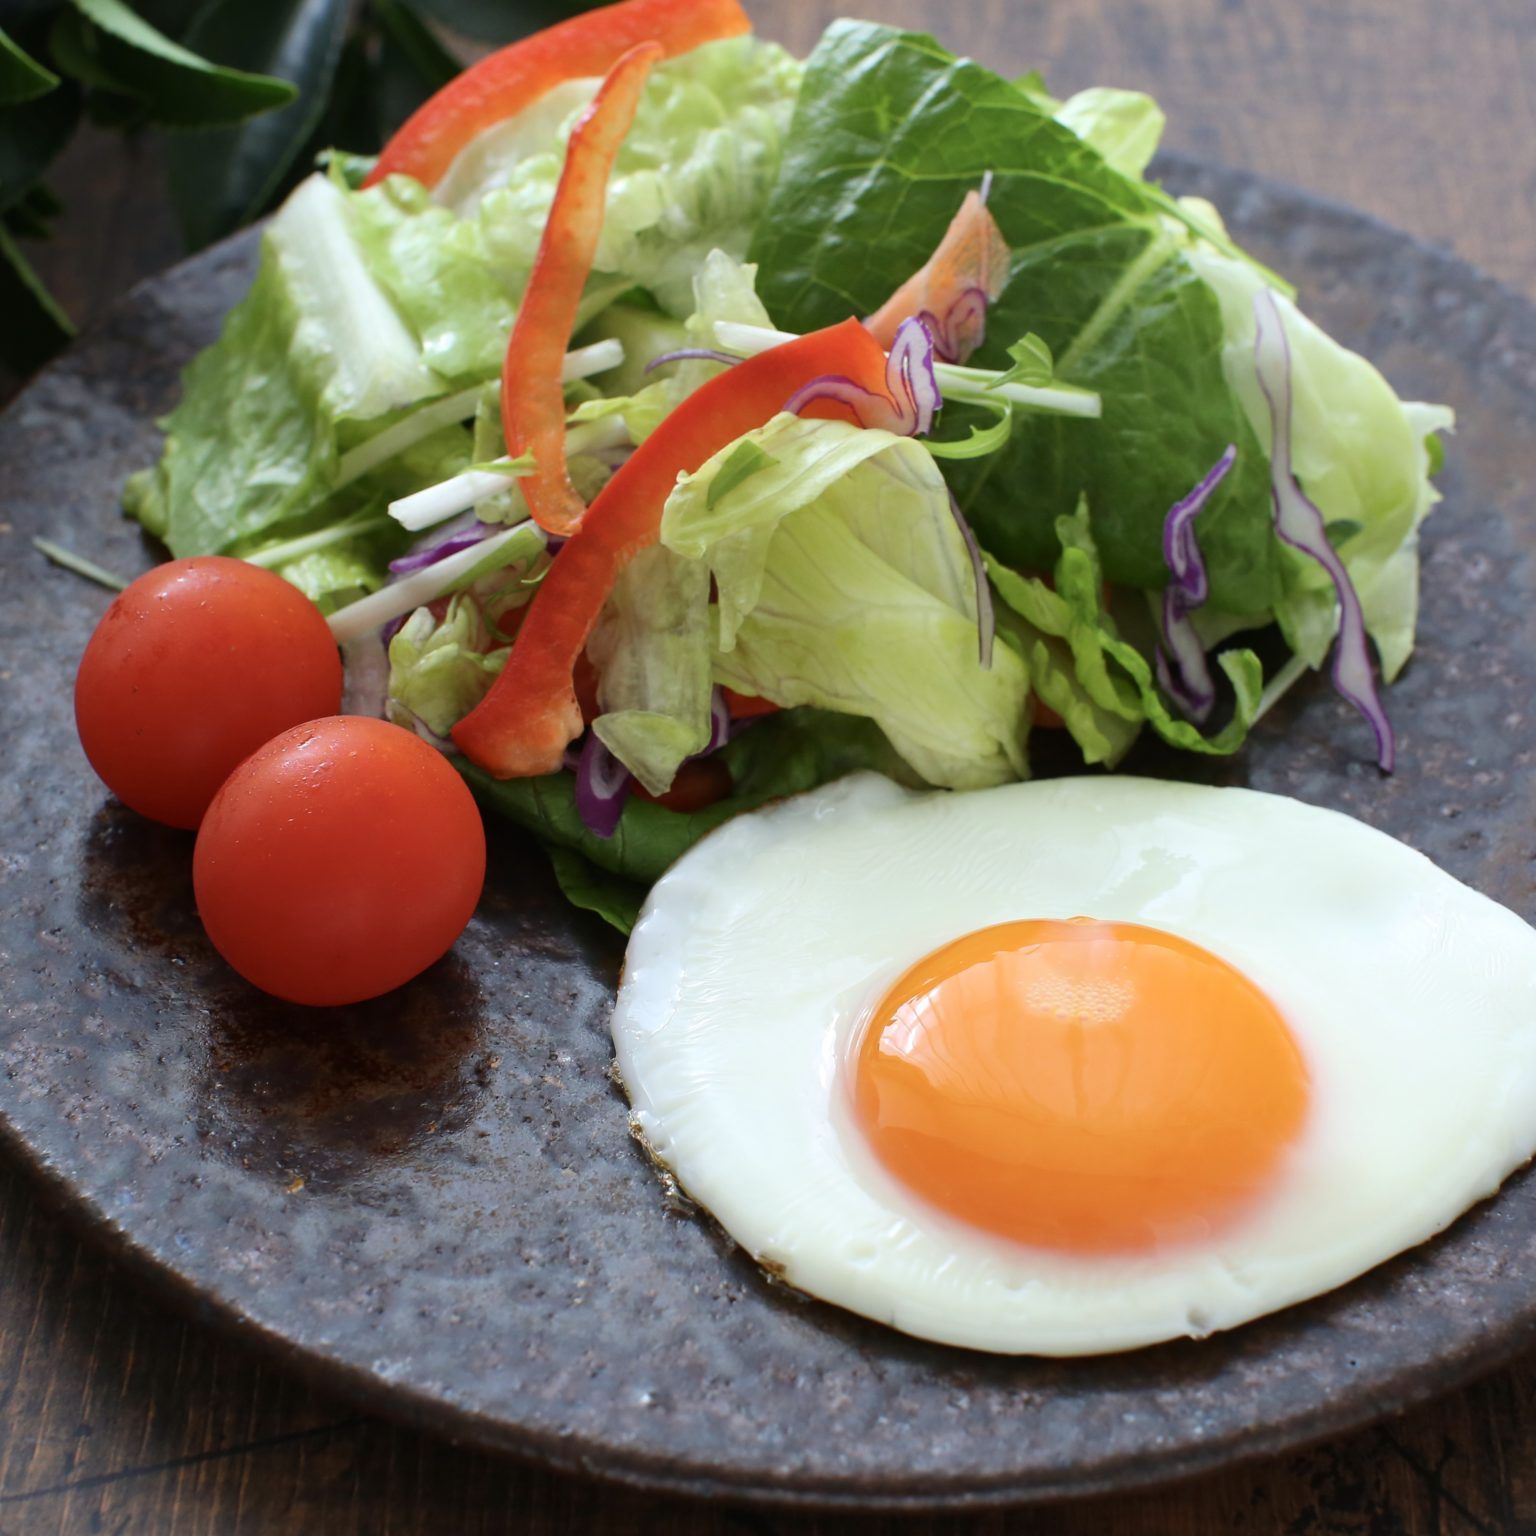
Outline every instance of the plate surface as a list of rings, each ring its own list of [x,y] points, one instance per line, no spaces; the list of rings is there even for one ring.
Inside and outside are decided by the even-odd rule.
[[[35,556],[28,539],[41,531],[125,574],[150,564],[154,552],[115,510],[122,476],[151,460],[179,371],[248,282],[256,246],[248,235],[147,283],[0,418],[0,623],[6,661],[0,714],[10,761],[0,789],[0,1136],[108,1240],[212,1316],[376,1408],[561,1466],[697,1493],[864,1507],[965,1507],[1135,1486],[1334,1432],[1449,1387],[1536,1341],[1536,1180],[1522,1175],[1436,1241],[1328,1297],[1218,1338],[1089,1362],[1006,1360],[927,1346],[798,1296],[767,1280],[707,1223],[671,1202],[627,1132],[604,1023],[622,952],[604,928],[562,906],[539,853],[513,834],[493,831],[493,876],[479,914],[451,957],[392,999],[324,1016],[275,1005],[229,976],[204,942],[190,899],[190,837],[145,825],[108,799],[85,765],[72,732],[69,682],[105,595]],[[1427,541],[1422,646],[1392,698],[1404,766],[1387,782],[1368,765],[1365,727],[1320,684],[1297,689],[1235,763],[1200,765],[1142,749],[1135,770],[1246,784],[1345,810],[1403,839],[1527,918],[1536,917],[1536,517],[1536,309],[1455,260],[1352,214],[1233,173],[1169,158],[1159,167],[1172,187],[1215,197],[1242,240],[1298,281],[1310,312],[1413,396],[1450,401],[1463,418]]]

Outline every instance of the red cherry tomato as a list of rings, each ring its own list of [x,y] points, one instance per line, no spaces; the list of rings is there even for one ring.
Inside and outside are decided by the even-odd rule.
[[[236,765],[263,743],[290,726],[339,709],[343,673],[338,653],[322,614],[299,590],[271,572],[234,558],[211,556],[172,561],[140,576],[112,602],[87,646],[75,681],[75,711],[80,740],[92,767],[121,801],[154,821],[194,829],[219,787]]]
[[[194,887],[198,910],[211,941],[235,970],[261,989],[293,1002],[314,1005],[349,1004],[390,991],[446,953],[471,918],[483,885],[487,852],[480,815],[464,782],[440,754],[410,732],[380,720],[336,716],[295,727],[274,738],[239,765],[216,795],[200,827],[194,854]]]

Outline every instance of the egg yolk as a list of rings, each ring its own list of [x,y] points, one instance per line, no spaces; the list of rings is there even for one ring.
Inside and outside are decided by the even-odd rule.
[[[1080,919],[1016,921],[972,933],[934,951],[901,975],[876,1008],[850,1062],[854,1118],[884,1167],[918,1195],[960,1221],[1022,1243],[1080,1253],[1142,1251],[1207,1235],[1238,1217],[1265,1190],[1302,1123],[1309,1093],[1305,1063],[1284,1021],[1263,993],[1233,967],[1193,943],[1147,926]]]

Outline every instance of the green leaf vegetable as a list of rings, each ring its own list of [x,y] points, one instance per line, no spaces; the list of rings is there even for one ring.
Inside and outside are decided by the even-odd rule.
[[[311,176],[292,194],[266,232],[257,283],[232,313],[220,341],[192,363],[181,403],[168,419],[166,449],[158,468],[132,485],[129,508],[178,553],[212,549],[247,553],[250,540],[280,530],[288,536],[370,499],[377,506],[423,484],[411,462],[386,460],[361,483],[344,483],[343,460],[417,407],[496,378],[558,172],[560,136],[579,105],[551,114],[539,103],[540,134],[515,120],[520,159],[506,187],[432,195],[407,177],[354,193],[335,177]],[[649,274],[671,295],[678,282],[717,271],[697,248],[717,241],[744,247],[777,162],[777,123],[788,116],[793,77],[780,50],[745,39],[707,46],[655,70],[638,124],[661,137],[627,144],[608,202],[613,235],[598,261],[635,262],[635,269],[603,268],[594,278],[588,308],[594,314]],[[447,474],[468,466],[470,454],[452,464],[461,430],[447,426],[427,442]],[[735,275],[718,278],[734,318],[757,319],[763,311],[734,294]],[[688,149],[675,175],[653,168],[673,137]],[[491,160],[511,153],[492,130]],[[461,213],[438,199],[458,195]],[[370,574],[383,581],[382,558]]]
[[[0,32],[0,300],[7,323],[0,327],[0,362],[25,373],[47,359],[73,335],[73,326],[38,278],[18,239],[47,239],[44,176],[84,115],[106,128],[163,127],[172,195],[188,250],[200,248],[270,211],[331,145],[367,157],[428,95],[458,71],[462,62],[450,44],[462,36],[504,43],[599,3],[595,0],[30,0],[5,17]]]
[[[944,481],[932,458],[912,439],[784,414],[746,437],[767,461],[720,496],[711,492],[741,450],[729,447],[677,485],[662,516],[662,544],[707,571],[716,589],[713,668],[717,682],[788,707],[811,705],[875,719],[900,756],[929,784],[968,789],[1023,776],[1029,684],[1026,668],[1012,652],[999,650],[988,668],[979,660],[977,595],[970,558],[951,511]]]
[[[874,771],[910,785],[918,782],[878,729],[866,719],[803,708],[762,721],[721,750],[734,787],[731,796],[699,812],[683,813],[635,798],[627,804],[614,837],[600,839],[585,827],[575,804],[574,778],[568,773],[528,779],[495,780],[462,758],[454,761],[484,807],[531,831],[548,846],[577,854],[593,868],[633,884],[639,891],[649,886],[698,839],[736,815],[782,797],[813,788],[854,771]],[[565,874],[577,868],[566,861]]]
[[[1053,711],[1088,765],[1116,766],[1142,732],[1197,755],[1235,752],[1276,692],[1325,659],[1337,623],[1335,592],[1322,566],[1277,539],[1271,503],[1271,419],[1255,365],[1254,299],[1273,289],[1290,351],[1295,400],[1291,460],[1359,594],[1388,678],[1408,660],[1417,610],[1417,545],[1450,412],[1400,400],[1377,372],[1308,321],[1282,282],[1236,248],[1210,205],[1176,198],[1143,179],[1164,121],[1149,97],[1098,88],[1059,102],[1036,76],[1012,83],[916,34],[839,21],[805,65],[750,37],[710,44],[656,66],[617,161],[574,345],[591,363],[567,372],[567,472],[587,500],[733,357],[875,310],[934,254],[966,196],[983,184],[1012,258],[973,365],[936,372],[949,400],[921,439],[781,412],[676,475],[654,544],[633,553],[606,596],[574,684],[592,736],[636,781],[611,838],[584,824],[573,772],[501,782],[454,758],[486,807],[533,831],[571,901],[628,930],[650,884],[693,842],[734,814],[860,768],[957,791],[1026,777],[1032,728]],[[188,373],[159,464],[130,483],[129,508],[176,553],[231,551],[280,571],[318,601],[348,640],[391,622],[387,713],[400,724],[445,739],[507,668],[522,615],[560,554],[531,522],[501,434],[500,369],[575,123],[594,83],[570,80],[470,144],[433,190],[402,176],[360,191],[362,160],[341,153],[295,187],[269,226],[253,289]],[[340,123],[392,114],[451,68],[435,25],[494,30],[488,0],[370,0],[365,13],[402,86],[370,84],[355,39],[319,0],[254,14],[219,0],[180,36],[226,66],[283,74],[298,86],[288,106],[201,141],[224,158],[181,172],[206,231],[246,216]],[[1192,524],[1210,595],[1192,609],[1166,600],[1165,521],[1232,444],[1236,457]],[[656,803],[716,737],[725,689],[779,708],[715,750],[731,792],[698,812]],[[1182,641],[1208,650],[1218,698],[1208,720],[1187,719],[1159,683],[1160,625],[1178,622]],[[1242,636],[1275,625],[1294,654],[1270,679]],[[505,524],[477,569],[483,523]],[[35,153],[12,180],[35,186]],[[387,569],[409,547],[411,575]]]
[[[764,301],[781,326],[803,330],[875,309],[935,248],[966,193],[993,173],[989,206],[1013,252],[1008,284],[988,313],[988,343],[972,362],[1007,369],[1009,341],[1034,332],[1051,349],[1056,380],[1099,391],[1105,405],[1102,424],[1043,416],[1021,417],[1005,450],[986,459],[950,464],[947,476],[983,544],[1012,566],[1049,569],[1056,553],[1055,523],[1088,495],[1110,581],[1152,588],[1164,582],[1160,523],[1169,506],[1189,491],[1229,442],[1239,444],[1239,463],[1201,517],[1201,539],[1216,604],[1245,613],[1268,609],[1281,593],[1264,455],[1221,370],[1222,318],[1218,299],[1185,258],[1186,230],[1167,221],[1148,187],[1118,171],[1041,103],[975,63],[956,59],[928,38],[857,21],[832,26],[809,62],[780,177],[753,247]]]

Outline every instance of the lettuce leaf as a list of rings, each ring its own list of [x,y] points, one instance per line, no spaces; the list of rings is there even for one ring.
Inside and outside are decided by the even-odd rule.
[[[702,811],[682,814],[634,797],[626,804],[615,836],[601,839],[585,828],[575,804],[575,776],[567,772],[536,778],[496,780],[461,757],[452,760],[485,808],[527,828],[548,846],[573,850],[598,869],[646,888],[704,835],[739,814],[865,768],[913,786],[918,782],[878,729],[867,719],[797,708],[759,721],[722,749],[721,756],[732,777],[733,794]]]
[[[1061,102],[1049,94],[1038,72],[1014,83],[1021,91],[1098,152],[1112,168],[1131,178],[1142,178],[1159,145],[1167,118],[1153,97],[1134,91],[1104,87],[1090,87]]]
[[[615,165],[593,272],[622,278],[649,290],[667,310],[681,317],[690,311],[693,275],[711,248],[722,248],[741,258],[778,170],[781,140],[792,109],[800,73],[800,64],[774,44],[743,36],[706,45],[656,67]],[[536,105],[533,125],[520,119],[482,136],[466,153],[472,161],[453,166],[438,195],[459,213],[476,218],[491,261],[502,270],[529,271],[559,176],[568,127],[594,91],[596,81],[568,83],[558,101]]]
[[[693,310],[684,325],[625,305],[615,305],[587,332],[589,341],[611,336],[624,342],[627,357],[623,369],[609,380],[608,396],[581,403],[570,416],[577,423],[620,414],[634,443],[642,443],[683,400],[722,370],[720,363],[696,359],[666,365],[655,374],[644,373],[645,365],[665,353],[685,348],[716,349],[715,322],[724,321],[766,327],[772,323],[756,291],[757,267],[740,262],[721,249],[711,249],[692,278]]]
[[[396,176],[351,198],[359,246],[370,270],[419,338],[423,359],[446,386],[460,387],[498,375],[519,298],[526,284],[527,270],[492,264],[478,221],[462,219],[433,200],[427,189],[411,178]]]
[[[591,724],[597,736],[651,794],[662,794],[670,787],[679,765],[708,746],[711,727],[711,668],[709,618],[709,576],[706,567],[658,545],[637,554],[621,573],[588,642],[587,653],[599,676],[598,701],[602,712]]]
[[[1105,406],[1102,424],[1020,414],[1009,446],[989,458],[946,465],[946,473],[982,543],[1009,565],[1044,571],[1056,556],[1055,524],[1087,493],[1107,575],[1116,583],[1158,588],[1166,582],[1161,545],[1162,518],[1232,442],[1240,460],[1202,516],[1201,538],[1217,605],[1239,612],[1266,611],[1282,594],[1264,454],[1222,370],[1223,321],[1217,298],[1185,256],[1186,232],[1170,227],[1157,191],[1116,169],[1036,99],[976,64],[956,59],[929,38],[866,23],[839,22],[830,29],[808,64],[781,171],[752,248],[764,300],[781,326],[800,331],[871,312],[932,252],[967,191],[994,172],[990,205],[1014,254],[1010,282],[989,313],[989,341],[974,361],[982,367],[1007,368],[1006,344],[1033,330],[1051,347],[1059,379],[1100,391]]]
[[[1077,93],[1055,108],[1053,116],[1098,151],[1112,168],[1131,178],[1141,178],[1157,150],[1167,119],[1154,98],[1139,92],[1094,86]]]
[[[340,457],[393,424],[408,407],[496,376],[557,181],[570,120],[583,100],[579,84],[551,95],[471,149],[482,157],[485,183],[451,208],[406,177],[359,193],[319,174],[302,183],[272,221],[255,285],[230,315],[221,338],[189,367],[159,465],[135,477],[125,491],[125,507],[181,555],[229,550],[278,531],[291,536],[313,517],[351,515],[361,503],[355,496],[334,501]],[[715,245],[742,255],[775,173],[800,66],[774,46],[745,38],[709,45],[657,68],[612,185],[598,265],[583,305],[583,322],[639,282],[686,314],[695,272]]]
[[[128,507],[178,555],[221,551],[305,513],[330,488],[344,423],[381,418],[437,392],[440,386],[421,358],[417,343],[367,269],[357,248],[348,196],[321,177],[311,177],[285,204],[264,237],[260,267],[252,289],[231,314],[220,339],[193,360],[184,377],[182,399],[164,424],[168,439],[157,470],[135,482]]]
[[[680,479],[664,510],[660,539],[669,550],[705,565],[717,591],[715,681],[786,706],[810,705],[874,719],[906,762],[929,783],[952,788],[979,787],[1025,776],[1029,678],[1018,654],[999,647],[989,669],[979,663],[976,580],[942,480],[931,456],[913,439],[783,413]],[[756,449],[750,474],[735,470],[745,444]]]
[[[1086,500],[1073,515],[1058,520],[1059,553],[1052,584],[1016,573],[988,557],[988,574],[1009,615],[1000,622],[1000,635],[1032,662],[1032,681],[1043,700],[1058,712],[1089,762],[1114,763],[1128,747],[1142,723],[1149,723],[1160,737],[1182,750],[1225,756],[1239,748],[1256,716],[1263,687],[1262,665],[1250,650],[1225,650],[1216,659],[1233,687],[1234,709],[1228,724],[1210,737],[1172,711],[1157,687],[1152,666],[1142,651],[1123,638],[1105,605],[1103,578]]]
[[[481,701],[505,665],[511,646],[494,646],[476,601],[466,593],[454,595],[440,622],[427,607],[417,609],[391,639],[389,646],[388,714],[392,720],[411,729],[418,720],[437,736],[447,737],[453,726]]]
[[[1356,588],[1388,682],[1400,672],[1412,650],[1418,599],[1417,531],[1439,498],[1430,478],[1433,467],[1429,436],[1454,426],[1454,413],[1445,407],[1401,401],[1380,373],[1365,359],[1334,342],[1290,300],[1275,295],[1290,346],[1293,375],[1292,453],[1298,480],[1322,512]],[[1254,352],[1254,297],[1263,282],[1253,269],[1201,240],[1192,242],[1186,256],[1220,300],[1224,324],[1223,367],[1266,455],[1271,442],[1270,415],[1259,385]],[[1283,589],[1275,611],[1292,649],[1314,666],[1320,665],[1336,630],[1336,604],[1330,579],[1318,563],[1292,550],[1283,550]],[[1220,215],[1207,203],[1193,204],[1200,218],[1220,230]]]
[[[574,906],[594,913],[626,936],[632,931],[644,902],[647,889],[644,885],[604,870],[576,851],[557,844],[547,844],[546,848],[554,875],[563,895]]]

